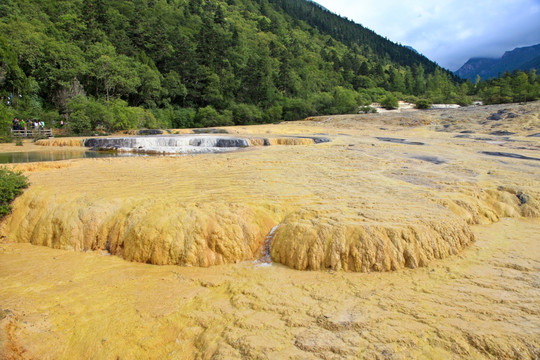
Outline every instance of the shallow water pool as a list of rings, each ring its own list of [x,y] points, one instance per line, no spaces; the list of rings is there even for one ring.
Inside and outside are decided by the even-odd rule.
[[[131,156],[142,156],[142,154],[124,153],[103,152],[89,151],[79,151],[67,150],[65,151],[39,151],[17,152],[10,152],[0,153],[0,164],[35,162],[42,162],[66,160],[82,158],[99,158],[108,157]]]

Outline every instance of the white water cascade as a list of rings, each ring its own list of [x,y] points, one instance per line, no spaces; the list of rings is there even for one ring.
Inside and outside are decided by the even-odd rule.
[[[85,146],[90,147],[96,150],[113,150],[127,152],[136,152],[166,154],[214,153],[232,151],[251,146],[249,140],[241,138],[219,136],[187,135],[172,135],[170,136],[141,136],[117,138],[93,138],[85,140]]]

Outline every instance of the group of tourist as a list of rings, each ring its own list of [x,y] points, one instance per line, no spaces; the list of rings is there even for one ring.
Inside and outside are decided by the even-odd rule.
[[[31,129],[39,130],[43,130],[46,124],[42,121],[38,121],[35,119],[27,119],[26,121],[23,119],[14,118],[13,122],[12,123],[12,129],[15,130],[33,130]]]

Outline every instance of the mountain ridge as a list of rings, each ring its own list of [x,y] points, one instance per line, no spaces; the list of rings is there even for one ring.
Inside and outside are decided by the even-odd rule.
[[[478,74],[484,80],[495,78],[507,71],[520,70],[526,70],[537,69],[540,64],[540,44],[530,46],[520,47],[505,52],[500,58],[492,58],[478,57],[470,58],[461,68],[453,73],[464,79],[475,81]]]

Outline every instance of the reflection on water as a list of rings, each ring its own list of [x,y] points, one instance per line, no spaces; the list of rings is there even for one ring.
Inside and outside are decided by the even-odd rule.
[[[41,162],[65,160],[83,158],[99,158],[108,157],[131,156],[141,156],[140,154],[124,153],[96,152],[94,151],[33,151],[29,152],[18,152],[0,153],[0,164],[12,163]]]

